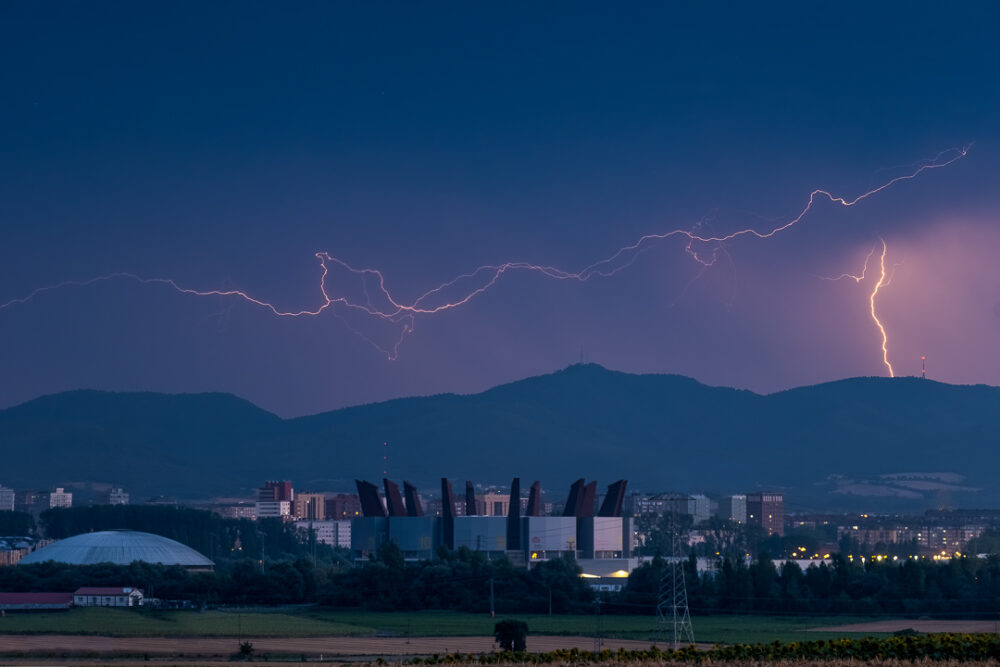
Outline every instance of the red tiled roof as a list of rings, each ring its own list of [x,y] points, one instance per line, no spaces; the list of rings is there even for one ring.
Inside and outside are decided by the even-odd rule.
[[[80,587],[73,595],[126,595],[139,590],[134,588],[114,587]]]
[[[70,604],[73,600],[73,593],[49,592],[30,592],[28,593],[0,593],[0,605],[21,604]]]

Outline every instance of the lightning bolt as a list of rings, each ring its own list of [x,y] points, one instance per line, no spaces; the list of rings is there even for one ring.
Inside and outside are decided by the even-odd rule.
[[[885,327],[879,319],[876,310],[876,298],[881,288],[888,284],[885,260],[887,252],[887,246],[884,240],[880,239],[882,247],[879,264],[880,271],[879,278],[872,291],[869,298],[871,316],[881,334],[881,345],[883,362],[887,369],[890,377],[894,377],[894,370],[888,358],[888,337]]]
[[[384,274],[378,269],[358,268],[326,252],[314,253],[320,264],[319,301],[315,307],[289,311],[240,289],[217,289],[201,290],[183,286],[172,278],[144,277],[134,273],[118,272],[80,281],[71,280],[37,288],[25,296],[0,304],[0,310],[27,303],[46,293],[67,288],[81,288],[116,279],[132,280],[142,284],[166,286],[181,294],[202,297],[215,296],[241,299],[278,317],[316,317],[328,311],[340,319],[353,331],[381,351],[391,360],[398,358],[399,349],[406,337],[414,331],[417,317],[437,314],[461,307],[493,287],[507,272],[522,271],[535,272],[551,279],[584,282],[596,277],[611,277],[630,266],[656,242],[677,236],[687,238],[685,252],[705,270],[714,264],[720,252],[728,254],[723,244],[742,237],[767,239],[793,227],[805,218],[818,202],[825,200],[849,208],[902,181],[912,180],[925,171],[946,167],[966,156],[972,144],[959,148],[946,150],[913,166],[910,172],[893,178],[853,198],[836,195],[824,189],[813,190],[799,213],[784,222],[762,230],[750,227],[724,234],[702,233],[704,219],[690,228],[643,235],[634,242],[620,248],[609,256],[574,272],[551,266],[515,261],[492,265],[483,265],[429,290],[408,303],[398,298],[387,288]],[[400,326],[394,345],[382,346],[349,323],[343,316],[352,312]],[[346,294],[331,294],[327,284],[331,269],[344,272],[359,283],[364,298],[353,299]],[[883,275],[871,296],[872,315],[883,334],[883,352],[887,347],[885,331],[875,313],[874,302],[879,289],[885,286],[884,256],[886,247],[883,241]],[[707,245],[713,249],[708,257],[702,257],[694,247],[696,243]],[[891,375],[886,351],[884,358]]]
[[[866,279],[871,261],[880,243],[881,251],[879,257],[879,274],[878,279],[869,296],[869,312],[872,319],[881,336],[882,360],[888,371],[890,377],[895,377],[893,367],[888,357],[888,336],[886,328],[879,318],[876,309],[876,299],[881,289],[889,286],[895,273],[895,269],[902,263],[895,263],[889,273],[886,268],[887,244],[883,238],[879,238],[879,242],[872,246],[865,259],[862,270],[859,274],[844,273],[834,277],[820,277],[825,280],[836,281],[847,279],[853,280],[859,284]]]

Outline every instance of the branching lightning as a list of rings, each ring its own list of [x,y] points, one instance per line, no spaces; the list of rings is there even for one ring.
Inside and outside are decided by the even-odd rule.
[[[357,268],[325,251],[315,253],[320,265],[319,302],[314,308],[288,311],[239,289],[218,289],[200,290],[183,286],[171,278],[145,277],[133,273],[118,272],[80,281],[65,281],[37,288],[25,296],[0,304],[0,311],[29,302],[45,293],[71,287],[86,287],[97,283],[119,279],[133,280],[142,284],[166,286],[181,294],[204,297],[213,296],[238,298],[266,310],[278,317],[316,317],[328,311],[343,320],[345,312],[354,312],[399,326],[398,336],[390,347],[382,346],[345,321],[351,329],[385,354],[390,360],[398,358],[400,345],[413,330],[417,316],[428,316],[459,308],[490,289],[508,272],[521,271],[535,272],[552,279],[585,282],[595,277],[610,277],[627,268],[655,243],[675,236],[687,238],[685,252],[705,270],[714,264],[720,253],[729,254],[723,244],[745,236],[760,239],[770,238],[798,224],[823,199],[848,208],[900,182],[913,179],[923,172],[948,166],[966,156],[971,145],[942,152],[933,158],[914,165],[909,173],[893,178],[853,198],[835,195],[824,189],[811,191],[804,207],[791,219],[763,230],[750,227],[724,234],[704,233],[702,229],[707,220],[700,221],[690,228],[644,235],[610,255],[574,272],[551,266],[515,261],[492,265],[483,265],[429,290],[408,303],[398,298],[386,286],[384,274],[379,269]],[[871,314],[882,334],[883,360],[892,376],[894,371],[888,360],[886,331],[876,314],[875,301],[879,290],[887,285],[885,265],[886,244],[882,241],[881,276],[870,296]],[[349,295],[346,288],[335,294],[328,285],[331,270],[342,271],[359,283],[360,295],[356,298]],[[866,260],[864,271],[859,276],[845,274],[837,278],[851,278],[860,283],[868,270],[868,261],[875,252],[874,248]],[[701,254],[695,244],[706,244],[712,252]]]
[[[894,377],[894,369],[888,357],[888,335],[885,327],[878,316],[876,308],[876,299],[881,289],[889,286],[895,274],[895,270],[902,262],[895,263],[888,272],[886,266],[887,246],[885,239],[879,238],[879,242],[872,246],[866,257],[860,274],[845,273],[835,277],[822,277],[826,280],[837,281],[845,279],[853,280],[859,284],[865,280],[869,269],[870,262],[880,243],[881,249],[879,256],[879,272],[878,279],[869,296],[869,307],[870,315],[881,336],[881,342],[882,360],[887,369],[889,376]]]
[[[890,377],[894,377],[894,370],[888,358],[888,338],[885,327],[879,319],[876,310],[876,298],[880,289],[887,284],[887,277],[885,261],[887,252],[887,246],[884,240],[881,240],[882,250],[880,255],[879,266],[880,269],[879,278],[870,295],[869,299],[871,316],[881,334],[881,344],[883,363],[887,367]]]

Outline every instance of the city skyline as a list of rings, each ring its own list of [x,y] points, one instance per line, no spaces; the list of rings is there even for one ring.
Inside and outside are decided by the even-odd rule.
[[[359,661],[400,664],[702,661],[965,661],[1000,655],[1000,490],[993,478],[1000,454],[1000,2],[650,3],[217,2],[0,2],[0,618],[0,655],[26,660]]]

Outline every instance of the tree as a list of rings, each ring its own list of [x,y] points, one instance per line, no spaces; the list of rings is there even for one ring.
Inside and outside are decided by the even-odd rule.
[[[7,536],[27,536],[33,532],[35,525],[34,521],[31,515],[24,512],[4,511],[0,511],[0,535]]]
[[[1000,531],[992,530],[987,530],[980,536],[969,541],[963,551],[970,554],[1000,554]]]
[[[528,627],[526,623],[522,621],[513,619],[506,619],[496,623],[494,629],[494,635],[497,643],[502,651],[517,651],[522,652],[526,650],[526,640],[528,632]]]
[[[386,565],[392,572],[403,572],[405,565],[404,554],[395,541],[391,540],[383,542],[379,548],[377,555],[377,560]]]

